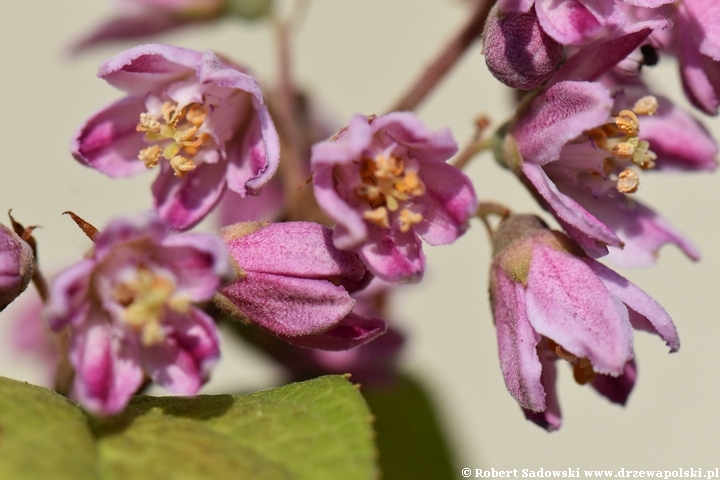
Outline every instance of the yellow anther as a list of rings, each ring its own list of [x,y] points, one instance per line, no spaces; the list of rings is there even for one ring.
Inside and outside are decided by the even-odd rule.
[[[625,157],[629,157],[633,155],[635,151],[635,147],[632,143],[628,142],[623,142],[614,146],[610,151],[617,156]]]
[[[413,171],[407,171],[405,175],[400,182],[395,184],[395,188],[401,192],[417,197],[423,195],[425,192],[425,187],[423,183],[420,179],[417,173]]]
[[[184,131],[176,131],[173,136],[174,141],[179,145],[185,145],[186,143],[192,146],[196,146],[203,142],[198,138],[193,139],[198,131],[198,126],[194,126]],[[201,142],[195,145],[193,145],[197,142]]]
[[[175,175],[180,178],[184,177],[188,172],[193,170],[196,168],[196,164],[190,159],[188,159],[179,155],[177,155],[170,160],[170,164],[174,171]]]
[[[377,208],[363,213],[363,218],[378,226],[382,228],[390,228],[388,210],[384,207],[379,207]]]
[[[207,116],[208,112],[206,108],[198,104],[193,104],[188,111],[186,115],[186,120],[192,124],[198,126],[203,124]]]
[[[140,132],[150,132],[155,133],[160,131],[161,127],[161,123],[150,115],[148,112],[140,113],[140,122],[135,129]]]
[[[390,179],[402,175],[404,169],[404,165],[402,161],[393,156],[378,155],[375,159],[375,163],[374,176],[380,179]]]
[[[641,98],[635,103],[632,110],[638,115],[646,115],[651,116],[655,114],[659,108],[659,104],[657,98],[653,96],[649,95]]]
[[[606,148],[607,141],[608,137],[607,133],[601,128],[595,128],[587,132],[589,137],[599,148],[604,149]]]
[[[637,135],[639,131],[639,121],[635,113],[629,110],[622,110],[619,114],[615,119],[615,123],[620,130],[627,135],[632,137]]]
[[[138,158],[144,162],[145,166],[149,169],[157,166],[159,160],[161,155],[161,151],[160,146],[154,145],[141,150],[138,155]]]
[[[399,214],[399,225],[401,232],[406,233],[411,229],[413,225],[420,223],[423,219],[422,214],[414,212],[408,209],[402,209]]]
[[[162,110],[163,118],[166,124],[174,128],[182,117],[184,109],[179,109],[177,104],[168,101],[163,104]]]
[[[638,173],[634,170],[630,169],[624,169],[618,176],[617,189],[620,193],[627,194],[636,192],[639,186],[639,177]]]

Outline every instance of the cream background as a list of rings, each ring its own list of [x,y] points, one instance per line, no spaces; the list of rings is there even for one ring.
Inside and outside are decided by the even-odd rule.
[[[516,403],[506,392],[498,366],[495,335],[487,301],[488,243],[479,224],[452,247],[426,248],[428,267],[425,283],[403,290],[395,315],[412,336],[406,359],[407,368],[430,384],[451,439],[459,467],[509,469],[515,468],[656,469],[720,467],[719,351],[718,283],[714,273],[720,266],[717,236],[720,223],[716,207],[720,198],[717,178],[707,174],[671,176],[645,174],[639,196],[664,214],[680,229],[696,241],[705,258],[695,265],[670,246],[664,249],[656,269],[623,272],[665,306],[678,325],[682,342],[680,353],[669,355],[661,340],[641,332],[635,337],[640,379],[626,409],[618,407],[573,382],[569,369],[560,368],[559,392],[565,423],[560,432],[549,435],[525,421]],[[55,271],[78,260],[90,244],[61,211],[72,210],[100,227],[111,217],[149,207],[152,173],[128,180],[111,180],[74,162],[67,150],[72,133],[88,115],[122,94],[94,77],[98,62],[133,44],[102,48],[71,60],[63,52],[69,42],[112,13],[112,4],[95,0],[5,0],[0,3],[1,88],[3,109],[1,135],[0,211],[11,208],[19,221],[44,227],[36,232],[44,271]],[[383,113],[462,20],[465,11],[461,2],[450,0],[317,0],[312,2],[296,45],[296,76],[345,122],[353,113]],[[477,45],[418,112],[433,129],[449,125],[460,144],[470,136],[472,117],[487,112],[498,124],[509,111],[509,95],[486,71]],[[267,25],[224,23],[165,35],[158,40],[198,49],[217,49],[250,66],[265,81],[275,73],[272,38]],[[518,182],[485,155],[476,159],[469,171],[481,199],[501,201],[517,211],[540,212]],[[227,388],[257,389],[273,384],[278,372],[250,353],[228,348],[225,362],[207,391],[214,392]],[[0,374],[38,381],[37,370],[29,363],[15,361],[5,345],[0,352]],[[678,99],[677,74],[671,61],[664,59],[660,68],[646,69],[649,80],[672,87]],[[0,326],[6,330],[13,311],[8,309],[0,318]],[[715,117],[706,123],[720,137],[720,123]]]

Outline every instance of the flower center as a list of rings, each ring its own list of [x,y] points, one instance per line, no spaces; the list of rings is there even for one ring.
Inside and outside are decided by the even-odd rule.
[[[166,308],[182,313],[188,313],[190,306],[190,302],[186,297],[175,294],[175,284],[171,279],[157,274],[144,266],[137,267],[136,278],[128,282],[118,284],[114,290],[114,299],[125,308],[123,319],[132,329],[140,333],[143,345],[148,346],[158,344],[165,340],[165,334],[161,321]]]
[[[603,165],[606,175],[614,177],[618,191],[625,194],[636,192],[639,186],[639,173],[628,166],[636,166],[643,170],[651,169],[655,167],[656,154],[650,150],[649,142],[639,140],[640,123],[637,115],[654,115],[658,108],[658,100],[652,96],[647,96],[638,100],[631,110],[622,110],[612,122],[590,130],[588,134],[598,148],[606,151],[612,155],[604,159]]]
[[[153,145],[141,150],[138,155],[148,169],[157,166],[161,157],[167,160],[173,169],[175,175],[181,178],[197,167],[192,159],[198,152],[203,143],[212,141],[209,135],[205,133],[197,135],[207,116],[208,108],[200,104],[194,103],[179,108],[177,103],[168,101],[163,104],[161,111],[162,119],[155,118],[150,112],[140,113],[140,121],[136,128],[137,132],[144,132],[146,140]]]
[[[355,193],[359,199],[369,204],[371,210],[364,212],[363,218],[368,221],[382,228],[390,228],[393,218],[397,219],[398,226],[403,233],[407,232],[416,224],[421,222],[423,218],[422,214],[413,211],[407,207],[412,199],[425,194],[425,186],[416,171],[407,169],[403,161],[392,155],[384,152],[372,158],[363,158],[360,170],[362,185],[356,188]]]

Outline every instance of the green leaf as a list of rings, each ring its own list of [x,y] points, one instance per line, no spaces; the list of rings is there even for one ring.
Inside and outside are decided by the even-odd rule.
[[[368,480],[376,478],[375,456],[367,406],[355,387],[342,376],[330,376],[247,395],[221,395],[188,397],[135,397],[123,413],[108,419],[86,419],[81,410],[65,399],[45,389],[7,380],[0,384],[0,422],[3,426],[3,439],[0,445],[0,478],[29,478],[158,479],[234,478],[257,480],[348,479]],[[43,457],[46,470],[36,470],[23,476],[15,474],[38,459]],[[12,455],[5,455],[7,445],[13,446]],[[39,437],[47,437],[45,444],[35,443]],[[72,446],[72,456],[66,451]],[[42,415],[40,422],[33,418]]]
[[[417,381],[404,375],[393,388],[367,388],[363,387],[362,391],[376,419],[375,425],[380,467],[383,480],[398,480],[426,478],[436,480],[451,480],[457,477],[457,470],[453,468],[452,458],[431,401],[424,389]]]
[[[0,478],[17,480],[30,479],[66,479],[79,480],[100,478],[97,471],[97,452],[87,419],[83,412],[67,399],[49,390],[21,382],[0,377]]]

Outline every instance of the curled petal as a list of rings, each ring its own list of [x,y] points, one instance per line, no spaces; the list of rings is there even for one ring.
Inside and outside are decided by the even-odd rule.
[[[363,345],[369,342],[385,332],[387,328],[387,324],[383,320],[364,317],[351,313],[337,325],[324,332],[312,335],[291,337],[285,336],[279,337],[289,343],[301,347],[330,351],[343,351]]]
[[[664,308],[638,287],[620,275],[598,262],[588,258],[585,262],[606,287],[611,294],[619,299],[632,310],[629,320],[634,320],[635,316],[632,312],[636,313],[647,321],[652,327],[652,331],[656,332],[664,340],[672,352],[678,351],[680,344],[678,335],[674,324]]]
[[[595,390],[610,401],[621,405],[625,405],[634,386],[637,376],[637,367],[633,358],[625,366],[624,371],[620,376],[616,377],[605,375],[597,375],[591,385]]]
[[[544,202],[547,209],[561,220],[575,229],[568,231],[574,239],[584,247],[588,244],[603,246],[607,245],[621,247],[623,242],[610,228],[595,217],[569,196],[562,193],[547,175],[540,166],[530,163],[523,163],[522,172]]]
[[[116,56],[101,63],[97,75],[100,78],[132,95],[144,95],[150,91],[155,92],[180,79],[195,74],[195,68],[202,58],[202,54],[196,51],[168,45],[154,44],[147,44],[138,46],[125,51]]]
[[[71,152],[75,159],[84,165],[98,170],[111,177],[124,177],[131,176],[146,170],[144,163],[138,159],[138,152],[147,146],[143,138],[136,130],[139,120],[139,113],[145,110],[143,97],[127,97],[99,111],[80,127],[73,138],[71,145]]]
[[[52,283],[50,298],[45,308],[45,314],[51,330],[58,331],[70,324],[75,324],[85,319],[88,313],[89,305],[87,298],[90,274],[95,266],[95,262],[91,260],[84,260],[59,274]]]
[[[443,163],[457,152],[458,148],[450,130],[446,128],[434,131],[427,128],[416,116],[409,112],[393,112],[371,120],[371,126],[374,133],[381,132],[409,150],[408,155],[422,163]]]

